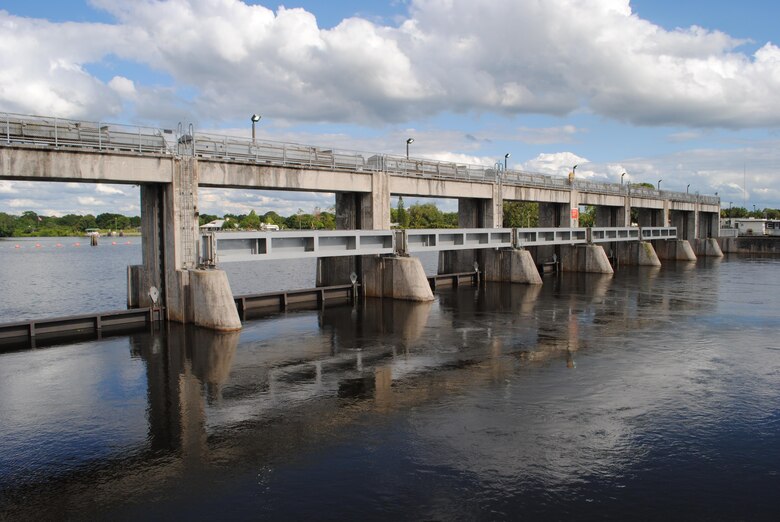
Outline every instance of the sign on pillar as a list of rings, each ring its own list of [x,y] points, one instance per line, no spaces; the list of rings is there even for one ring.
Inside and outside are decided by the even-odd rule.
[[[570,214],[571,218],[571,224],[570,222],[571,227],[575,227],[578,225],[579,215],[579,209],[577,208],[571,208]]]

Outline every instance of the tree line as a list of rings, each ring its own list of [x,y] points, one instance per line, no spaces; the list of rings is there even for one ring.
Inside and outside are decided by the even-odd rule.
[[[91,214],[84,215],[68,214],[61,217],[40,215],[33,211],[25,211],[19,216],[0,212],[0,237],[51,237],[83,235],[87,229],[99,229],[104,233],[109,231],[136,232],[141,225],[141,218],[137,216],[126,216],[114,213],[105,213],[95,216]],[[254,209],[247,214],[226,214],[221,217],[210,214],[200,214],[198,224],[203,225],[219,219],[224,219],[223,228],[229,230],[259,230],[262,224],[275,225],[282,229],[336,229],[336,217],[333,207],[326,210],[316,208],[311,212],[305,212],[301,209],[289,216],[282,216],[273,211],[258,215]],[[407,208],[400,197],[397,206],[391,209],[391,223],[398,228],[458,228],[458,212],[442,212],[434,203],[416,203]],[[539,204],[531,202],[504,202],[503,227],[510,228],[539,227]],[[780,219],[780,209],[769,208],[749,210],[743,207],[732,207],[721,210],[721,217]],[[579,225],[585,227],[594,225],[596,207],[589,207],[580,214]]]
[[[114,213],[104,213],[96,216],[91,214],[84,215],[68,214],[61,217],[40,215],[33,211],[25,211],[19,216],[0,212],[0,237],[54,237],[83,235],[87,229],[99,229],[103,231],[119,231],[128,232],[135,231],[141,226],[141,219],[138,215],[130,217]]]

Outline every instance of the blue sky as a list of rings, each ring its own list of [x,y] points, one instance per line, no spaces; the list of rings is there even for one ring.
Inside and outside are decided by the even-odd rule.
[[[777,173],[780,169],[780,52],[773,27],[780,5],[764,1],[581,0],[577,2],[508,0],[307,1],[245,4],[237,0],[196,0],[59,2],[3,0],[0,10],[0,111],[171,127],[180,121],[192,122],[197,129],[247,135],[252,112],[264,115],[257,132],[260,138],[401,154],[408,136],[415,136],[412,155],[490,165],[510,152],[510,168],[563,176],[577,162],[579,176],[615,182],[623,171],[634,182],[663,180],[663,188],[721,195],[724,204],[780,208]],[[130,187],[71,185],[67,187],[0,181],[0,211],[18,213],[29,209],[48,214],[116,211],[138,214],[138,190]],[[204,190],[200,208],[209,213],[275,210],[285,214],[332,205],[332,195]]]

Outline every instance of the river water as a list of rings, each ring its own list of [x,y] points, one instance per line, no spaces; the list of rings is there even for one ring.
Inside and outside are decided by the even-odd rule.
[[[780,304],[779,259],[733,257],[690,264],[668,263],[661,269],[622,268],[613,276],[573,274],[545,278],[543,287],[501,284],[436,291],[436,301],[425,304],[374,300],[311,311],[290,312],[247,322],[241,333],[223,334],[172,324],[127,336],[0,354],[0,519],[290,519],[473,520],[560,519],[777,520],[780,485]],[[90,271],[121,265],[119,283],[100,282],[120,289],[119,299],[98,310],[124,306],[124,264],[138,263],[139,247],[132,245],[73,248],[74,264]],[[34,255],[64,256],[65,246],[23,255],[0,241],[4,273],[30,279]],[[52,273],[40,300],[67,302],[75,292],[52,289],[67,268],[38,259]],[[232,286],[259,284],[257,280],[279,282],[278,274],[257,274],[244,267],[232,270]],[[27,313],[44,304],[17,299],[12,307],[2,297],[3,315]],[[2,293],[18,284],[3,276]],[[25,267],[13,267],[9,259],[24,259]]]

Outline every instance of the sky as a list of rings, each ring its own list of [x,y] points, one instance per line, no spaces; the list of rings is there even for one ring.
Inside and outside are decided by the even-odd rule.
[[[405,154],[406,138],[413,137],[411,156],[492,166],[510,152],[509,168],[565,176],[576,163],[578,178],[618,182],[623,171],[630,182],[662,183],[660,188],[720,195],[723,205],[780,208],[780,49],[775,32],[780,3],[767,1],[669,0],[433,0],[247,2],[236,0],[110,0],[66,1],[0,0],[0,111],[173,128],[180,122],[192,123],[198,131],[249,136],[251,114],[261,114],[257,138],[363,151]],[[0,212],[18,214],[29,209],[45,215],[118,213],[139,215],[138,187],[118,185],[57,184],[0,181]],[[200,212],[214,214],[276,211],[284,215],[333,206],[332,194],[201,189]]]

